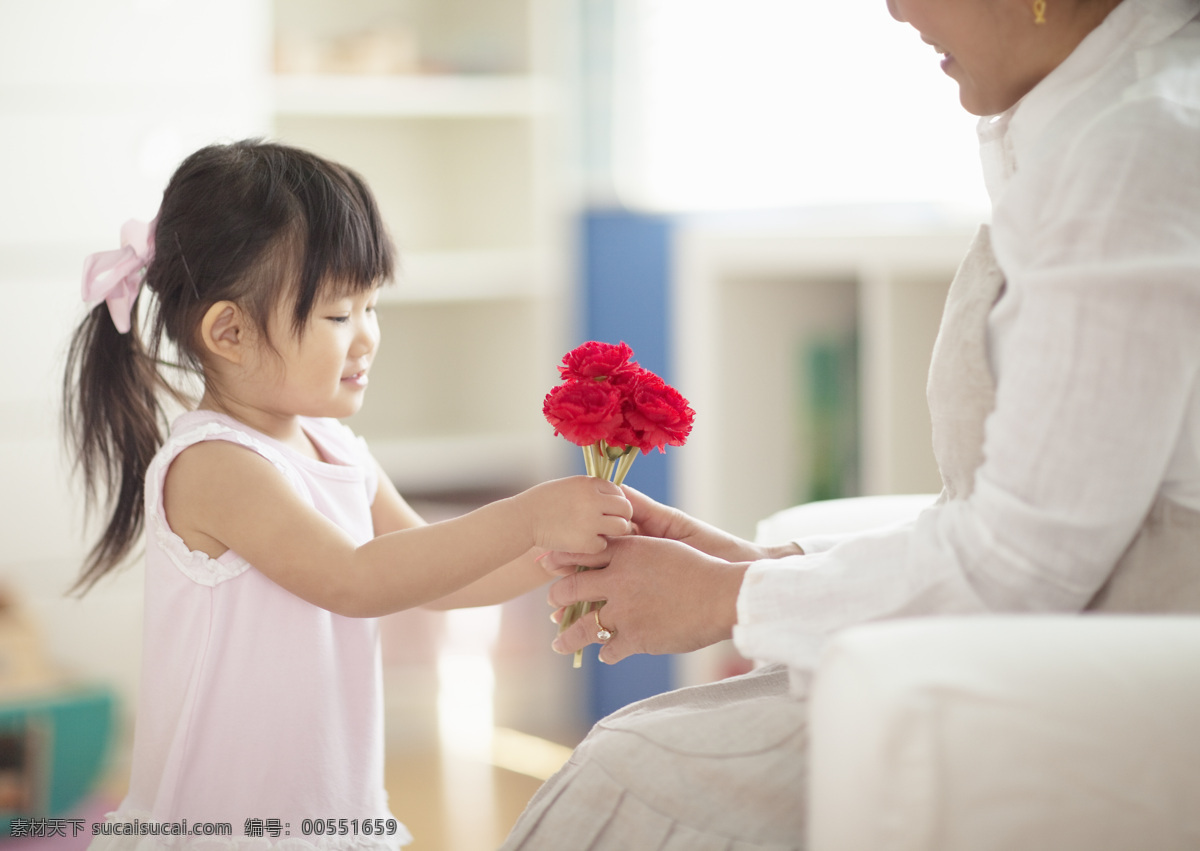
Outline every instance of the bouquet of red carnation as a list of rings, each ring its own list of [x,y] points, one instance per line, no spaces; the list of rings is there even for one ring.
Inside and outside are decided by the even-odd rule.
[[[619,485],[623,482],[640,450],[643,455],[655,448],[664,453],[666,445],[683,446],[692,428],[694,412],[684,397],[655,374],[632,361],[633,351],[623,342],[616,345],[590,341],[565,354],[559,369],[563,383],[553,388],[545,397],[542,411],[556,433],[582,448],[587,474],[610,480]],[[560,632],[603,603],[578,603],[567,610],[560,625]],[[581,666],[581,654],[576,653],[575,667]]]

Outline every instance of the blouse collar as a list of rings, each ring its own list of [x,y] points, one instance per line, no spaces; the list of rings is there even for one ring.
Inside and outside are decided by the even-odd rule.
[[[1200,12],[1200,0],[1123,0],[1077,47],[1064,61],[1007,111],[980,119],[977,125],[986,188],[994,206],[1024,157],[1034,145],[1051,120],[1072,100],[1094,83],[1104,67],[1120,56],[1159,42],[1174,34]]]

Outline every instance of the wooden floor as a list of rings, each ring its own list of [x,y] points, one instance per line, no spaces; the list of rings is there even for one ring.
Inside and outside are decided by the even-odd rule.
[[[580,711],[586,679],[569,660],[548,650],[554,629],[547,616],[543,591],[496,609],[446,613],[410,612],[397,616],[384,627],[386,725],[389,737],[386,782],[392,812],[411,829],[415,851],[489,851],[498,847],[536,790],[566,759],[588,728]]]
[[[527,747],[538,752],[527,770],[514,770],[498,766],[484,754],[469,755],[439,748],[426,750],[394,749],[388,752],[385,768],[385,784],[392,813],[409,828],[415,841],[408,847],[417,851],[491,851],[501,844],[525,806],[549,773],[569,755],[570,747],[530,737]],[[128,783],[127,765],[114,768],[103,786],[101,797],[108,803],[97,812],[113,808],[124,796]],[[63,848],[86,848],[86,841],[77,845],[65,844]],[[501,728],[500,734],[524,736]]]
[[[417,851],[491,851],[499,846],[529,799],[542,784],[539,779],[479,762],[433,753],[421,754],[393,754],[388,761],[386,783],[393,810],[414,835],[414,843],[409,847]]]
[[[385,704],[388,751],[385,782],[392,811],[414,835],[413,851],[491,851],[499,846],[533,794],[569,754],[588,729],[582,708],[585,677],[548,648],[555,632],[542,589],[493,608],[451,612],[407,611],[383,619],[381,630],[385,676]],[[408,497],[411,504],[430,522],[450,518],[508,493],[466,495],[456,502]]]
[[[501,844],[528,801],[541,785],[541,778],[495,766],[486,761],[435,751],[403,751],[389,753],[386,766],[385,784],[393,812],[413,834],[414,842],[407,847],[416,851],[491,851]],[[115,770],[102,788],[103,805],[95,803],[91,817],[97,819],[124,797],[128,779],[126,771]],[[74,841],[62,840],[57,844],[43,842],[38,847],[47,851],[87,848],[87,838],[80,837]]]

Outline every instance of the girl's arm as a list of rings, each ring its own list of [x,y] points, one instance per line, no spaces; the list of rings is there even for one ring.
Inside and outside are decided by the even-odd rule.
[[[432,609],[447,609],[491,605],[504,602],[546,583],[550,576],[535,559],[549,550],[532,548],[516,559],[501,566],[469,584],[425,605]],[[376,535],[427,525],[425,521],[407,503],[384,471],[378,468],[379,485],[371,508]]]
[[[548,551],[532,547],[528,552],[486,574],[468,585],[425,605],[429,609],[442,610],[492,605],[505,602],[545,584],[553,577],[534,559]]]
[[[376,469],[378,484],[371,508],[373,526],[376,536],[427,525],[426,521],[411,507],[398,491],[385,471],[376,461]]]
[[[629,532],[631,507],[618,488],[600,479],[579,476],[543,483],[511,498],[496,501],[466,515],[436,524],[411,526],[381,534],[359,547],[342,529],[304,502],[270,462],[248,449],[223,441],[206,441],[185,449],[173,462],[166,478],[164,506],[170,526],[189,547],[216,557],[232,548],[270,579],[308,602],[346,616],[377,616],[438,600],[536,548],[596,553],[606,547],[606,537]],[[406,510],[413,523],[421,520],[396,494],[391,517],[396,525]]]

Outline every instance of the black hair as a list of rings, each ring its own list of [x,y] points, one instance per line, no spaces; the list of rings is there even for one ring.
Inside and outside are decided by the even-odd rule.
[[[300,336],[318,297],[330,287],[353,295],[392,279],[395,252],[370,189],[356,172],[304,150],[256,139],[201,148],[182,162],[165,188],[154,232],[154,249],[140,294],[129,333],[119,334],[103,302],[93,307],[75,332],[68,351],[63,400],[63,431],[83,478],[88,509],[103,501],[109,514],[104,532],[90,552],[73,590],[84,593],[128,555],[144,527],[142,490],[146,471],[168,428],[166,402],[191,403],[181,381],[170,373],[203,375],[199,325],[209,307],[225,299],[239,305],[266,335],[269,316],[282,299],[291,299],[293,332]],[[176,363],[167,363],[163,355],[168,346]]]

